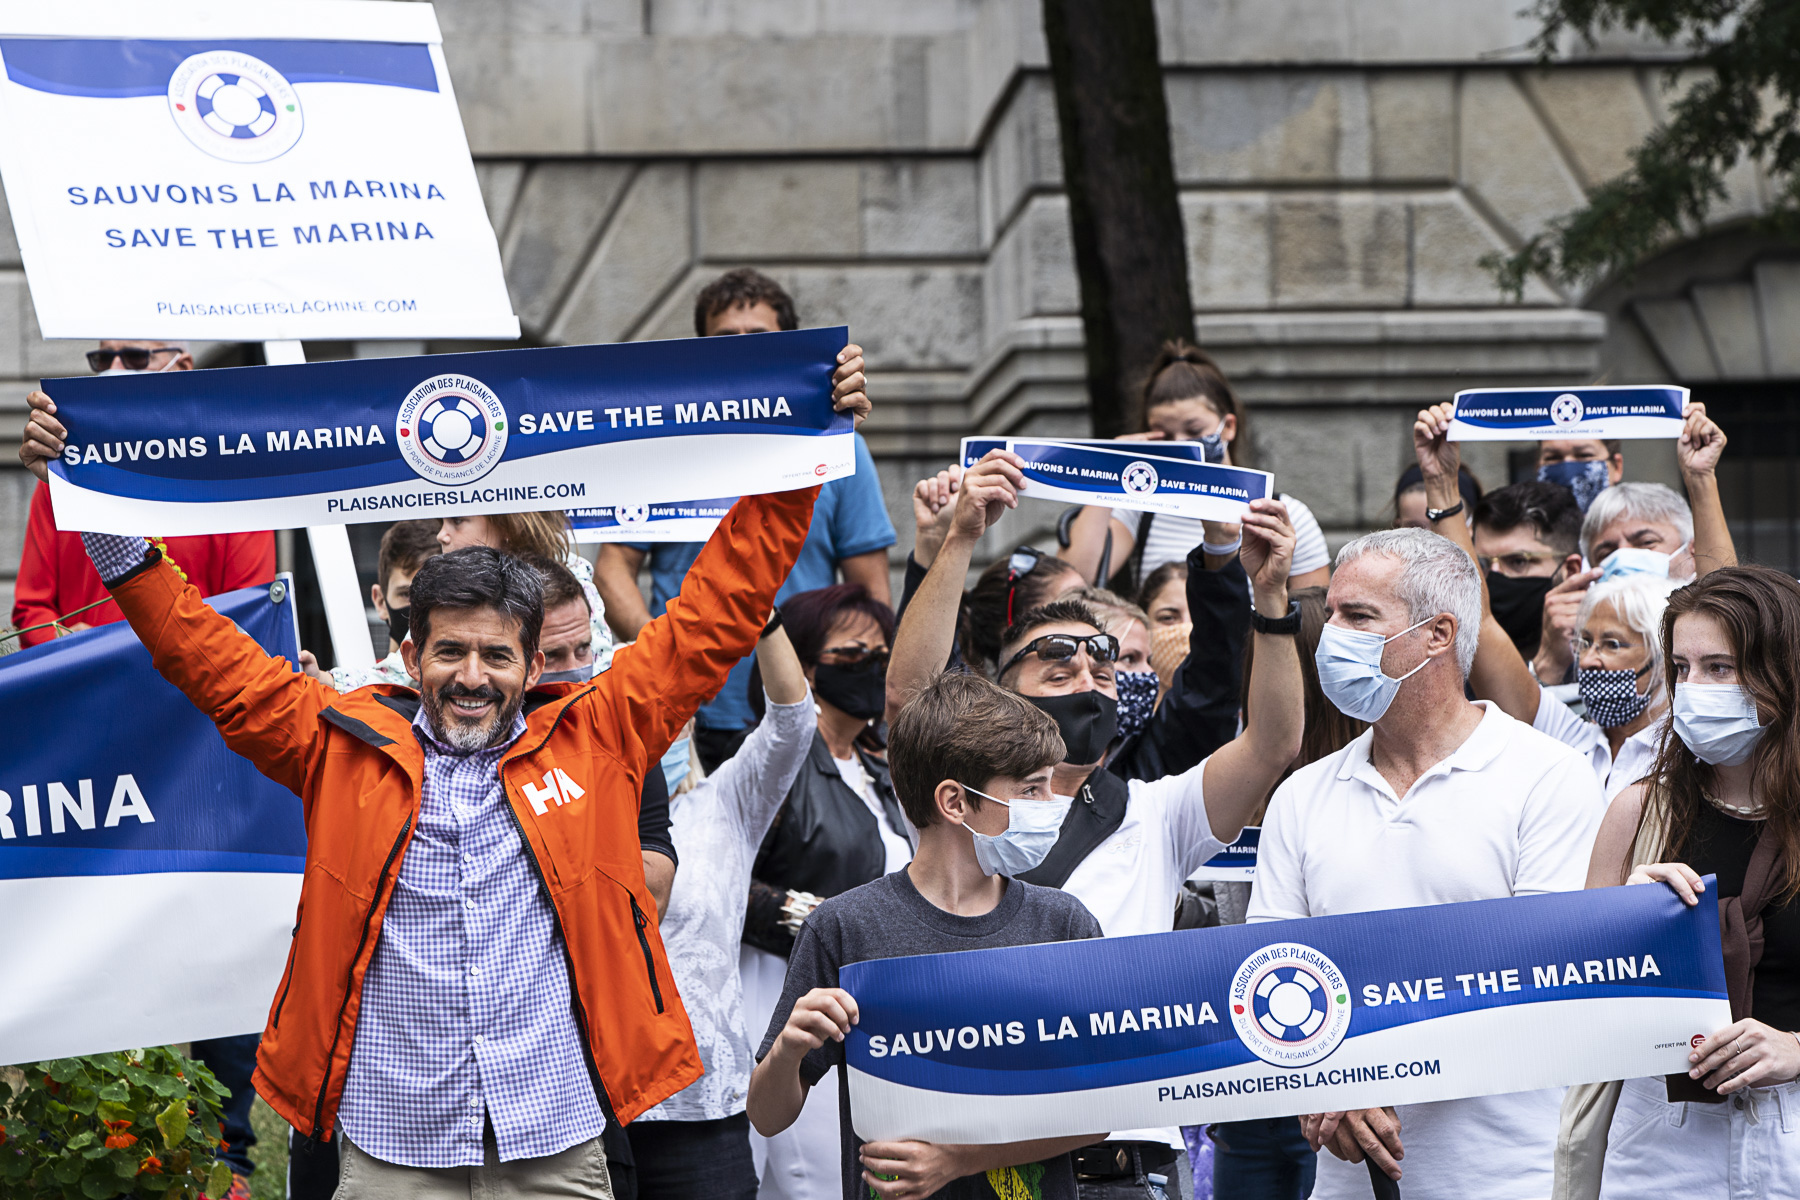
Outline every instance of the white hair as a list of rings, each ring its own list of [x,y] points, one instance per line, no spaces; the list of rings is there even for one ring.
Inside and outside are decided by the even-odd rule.
[[[1693,521],[1690,507],[1682,497],[1669,487],[1660,483],[1627,482],[1603,489],[1591,504],[1583,520],[1580,536],[1580,546],[1584,559],[1594,566],[1591,550],[1601,532],[1620,519],[1628,518],[1665,523],[1675,527],[1684,543],[1691,543],[1693,538]]]
[[[1643,639],[1648,649],[1648,663],[1654,680],[1662,678],[1662,623],[1670,595],[1685,584],[1681,581],[1645,573],[1634,573],[1591,585],[1586,591],[1578,610],[1575,627],[1578,633],[1585,628],[1595,608],[1602,603],[1609,604],[1626,626]]]
[[[1474,562],[1458,545],[1435,533],[1415,528],[1381,530],[1355,539],[1340,549],[1335,562],[1338,570],[1366,555],[1382,555],[1400,560],[1405,565],[1395,584],[1397,595],[1407,604],[1409,623],[1420,622],[1447,613],[1457,621],[1455,652],[1458,668],[1466,678],[1475,658],[1482,618],[1480,574]]]

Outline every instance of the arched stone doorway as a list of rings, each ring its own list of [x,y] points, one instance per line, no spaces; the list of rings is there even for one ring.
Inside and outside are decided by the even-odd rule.
[[[1740,230],[1720,233],[1678,246],[1624,278],[1599,288],[1586,306],[1606,313],[1609,327],[1600,358],[1608,381],[1673,382],[1688,386],[1726,430],[1729,441],[1720,469],[1721,494],[1740,558],[1800,574],[1800,247]],[[1629,472],[1636,478],[1663,476],[1658,472]]]

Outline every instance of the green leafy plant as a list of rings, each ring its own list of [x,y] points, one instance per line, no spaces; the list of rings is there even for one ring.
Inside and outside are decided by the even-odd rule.
[[[0,1195],[9,1200],[99,1200],[117,1196],[163,1197],[169,1200],[218,1200],[232,1184],[230,1167],[221,1160],[220,1105],[229,1094],[203,1065],[165,1047],[30,1063],[0,1075]]]
[[[1592,45],[1600,34],[1615,29],[1640,32],[1689,49],[1693,57],[1667,71],[1666,83],[1676,87],[1690,71],[1687,89],[1671,103],[1669,122],[1648,135],[1632,152],[1628,171],[1588,191],[1586,207],[1557,219],[1511,254],[1489,254],[1480,261],[1515,300],[1534,274],[1578,285],[1628,270],[1702,222],[1727,195],[1725,175],[1744,158],[1762,163],[1770,187],[1769,209],[1758,225],[1767,233],[1792,241],[1800,231],[1800,6],[1789,0],[1536,0],[1530,9],[1544,24],[1534,44],[1543,62],[1552,62],[1565,36],[1572,33]]]

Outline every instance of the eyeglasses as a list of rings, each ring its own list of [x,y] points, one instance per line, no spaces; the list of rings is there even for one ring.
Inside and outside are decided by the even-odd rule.
[[[1030,641],[1006,662],[995,676],[1000,679],[1015,666],[1033,654],[1042,661],[1068,661],[1085,648],[1092,662],[1116,662],[1120,652],[1119,640],[1108,633],[1082,636],[1065,634],[1048,634]]]
[[[181,354],[181,349],[177,347],[155,348],[126,348],[118,350],[97,349],[86,352],[86,359],[93,372],[108,370],[116,357],[126,369],[137,371],[145,370],[150,364],[152,356],[158,354]]]
[[[1007,596],[1006,623],[1009,627],[1014,621],[1014,600],[1018,581],[1035,570],[1042,557],[1042,552],[1031,546],[1018,546],[1009,558],[1007,572]]]
[[[828,656],[833,657],[837,665],[852,666],[859,666],[867,664],[883,664],[889,661],[891,651],[886,647],[870,647],[859,644],[852,644],[843,646],[826,648],[820,652],[821,661]]]

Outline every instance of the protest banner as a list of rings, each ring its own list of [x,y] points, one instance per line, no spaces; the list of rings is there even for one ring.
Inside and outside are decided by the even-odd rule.
[[[857,999],[861,1017],[845,1041],[852,1124],[863,1139],[993,1143],[1139,1127],[1162,1127],[1442,1100],[1685,1071],[1689,1045],[1729,1023],[1714,887],[1690,910],[1667,888],[1656,884],[1148,935],[862,962],[842,968],[841,985]]]
[[[47,338],[278,339],[516,338],[519,333],[444,60],[435,11],[427,4],[317,0],[279,5],[224,5],[195,0],[63,0],[58,4],[0,5],[0,169],[40,325]]]
[[[1245,826],[1236,840],[1206,862],[1187,878],[1197,881],[1254,882],[1262,828],[1256,826]]]
[[[1203,445],[1198,442],[1158,441],[1142,441],[1118,439],[1053,439],[1059,443],[1075,446],[1092,446],[1160,458],[1167,458],[1190,462],[1206,462]],[[993,449],[1005,449],[1011,439],[1003,437],[975,436],[961,439],[960,462],[965,469],[972,466]]]
[[[1493,441],[1679,438],[1689,389],[1674,386],[1592,386],[1573,388],[1470,389],[1458,392],[1447,437],[1452,441]]]
[[[842,327],[732,337],[329,362],[174,374],[52,379],[43,383],[69,433],[65,455],[50,466],[52,494],[61,528],[116,533],[202,534],[333,523],[560,509],[613,503],[670,504],[712,492],[758,494],[810,486],[855,473],[852,419],[833,410],[831,377],[848,332]]]
[[[1008,439],[1004,447],[1024,459],[1025,490],[1020,494],[1029,498],[1168,514],[1190,518],[1230,522],[1239,521],[1251,500],[1273,496],[1273,477],[1267,472],[1204,462],[1200,443],[1097,443],[1060,440]]]
[[[260,1031],[284,967],[302,879],[305,838],[300,800],[227,748],[213,723],[158,674],[130,626],[117,622],[0,658],[0,712],[7,713],[7,753],[0,757],[0,913],[0,1064]],[[296,662],[298,638],[290,580],[284,575],[270,585],[235,591],[208,601],[269,651]]]
[[[586,509],[574,509],[567,512],[576,543],[671,543],[702,542],[709,539],[719,523],[729,511],[736,496],[666,504],[623,504]]]

